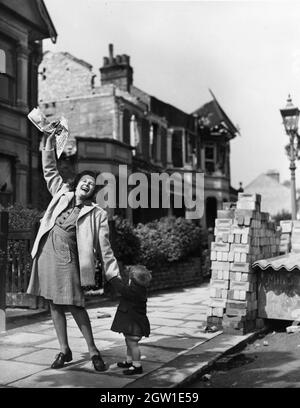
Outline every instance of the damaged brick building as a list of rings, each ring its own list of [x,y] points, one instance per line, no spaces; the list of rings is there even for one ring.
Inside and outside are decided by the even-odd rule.
[[[120,164],[127,165],[128,174],[139,171],[150,177],[151,173],[190,173],[205,172],[204,189],[205,208],[201,223],[204,228],[212,226],[218,210],[224,201],[235,201],[238,193],[230,186],[230,142],[236,135],[238,131],[213,95],[210,102],[191,113],[187,113],[135,87],[133,79],[133,69],[128,55],[114,55],[113,45],[109,44],[109,56],[103,58],[103,65],[100,69],[100,84],[97,84],[91,65],[65,52],[56,53],[46,52],[39,68],[39,105],[49,119],[56,118],[62,114],[69,120],[71,137],[60,162],[60,169],[66,179],[75,172],[93,168],[98,172],[109,172],[115,175],[118,181]],[[186,209],[174,208],[169,209],[159,208],[117,208],[110,211],[131,219],[134,223],[143,222],[169,214],[184,216]]]

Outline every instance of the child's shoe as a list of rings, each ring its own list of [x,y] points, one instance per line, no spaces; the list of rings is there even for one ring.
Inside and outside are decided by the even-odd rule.
[[[130,368],[132,366],[132,362],[122,361],[124,362],[118,362],[117,365],[119,368]]]
[[[132,365],[131,367],[126,370],[123,370],[123,374],[126,375],[130,375],[141,374],[143,373],[143,369],[142,366],[137,367]]]

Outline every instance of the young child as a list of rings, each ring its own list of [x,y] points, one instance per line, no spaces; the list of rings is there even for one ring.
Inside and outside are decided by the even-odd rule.
[[[127,286],[120,277],[113,278],[110,282],[117,290],[122,295],[111,328],[112,331],[123,333],[127,348],[127,355],[125,361],[116,363],[121,368],[127,368],[122,372],[126,375],[143,374],[143,369],[141,363],[141,356],[139,346],[139,342],[143,336],[148,337],[150,333],[150,325],[146,314],[147,292],[150,282],[152,278],[151,273],[147,268],[141,265],[129,266],[129,281]]]

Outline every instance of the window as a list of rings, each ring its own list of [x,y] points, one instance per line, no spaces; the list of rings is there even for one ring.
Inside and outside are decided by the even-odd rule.
[[[2,49],[0,49],[0,74],[5,74],[6,72],[6,54],[4,50]]]
[[[7,206],[7,205],[12,203],[13,195],[13,177],[12,173],[13,171],[12,161],[9,157],[0,155],[0,204]]]
[[[185,137],[186,147],[186,163],[193,165],[195,165],[196,161],[195,155],[196,151],[195,137],[192,135],[188,133],[186,133],[186,139]]]
[[[157,124],[153,124],[150,126],[149,141],[149,146],[150,158],[153,160],[157,160],[157,138],[158,128]]]
[[[141,152],[141,136],[140,138],[141,132],[141,123],[137,121],[137,120],[134,114],[131,116],[130,129],[130,145],[136,148],[135,152],[136,154],[140,154]]]
[[[172,138],[172,155],[173,163],[174,167],[183,167],[183,157],[182,149],[183,151],[182,140],[182,130],[174,130]]]
[[[215,146],[213,145],[206,145],[205,148],[205,171],[210,174],[211,172],[212,174],[215,170]]]
[[[217,162],[219,170],[224,174],[226,174],[226,146],[222,144],[223,145],[219,145],[218,152]]]
[[[16,56],[14,44],[3,40],[0,36],[0,101],[11,104],[14,104],[15,100],[15,88],[16,66]]]
[[[131,117],[130,112],[126,109],[124,109],[123,114],[123,125],[122,123],[123,129],[123,139],[122,141],[127,144],[130,145],[130,125]]]

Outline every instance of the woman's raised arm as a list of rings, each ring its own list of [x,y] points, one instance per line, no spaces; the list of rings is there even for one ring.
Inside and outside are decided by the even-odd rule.
[[[57,164],[55,154],[55,135],[56,129],[50,133],[44,132],[43,139],[42,160],[43,172],[47,187],[52,196],[56,194],[62,187],[64,183],[62,178],[59,173],[57,168]]]

